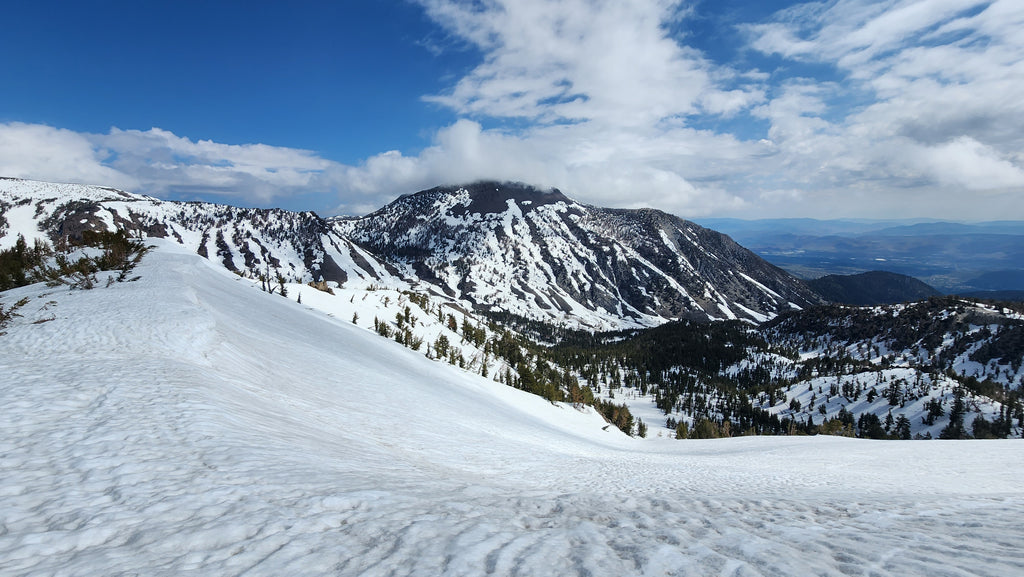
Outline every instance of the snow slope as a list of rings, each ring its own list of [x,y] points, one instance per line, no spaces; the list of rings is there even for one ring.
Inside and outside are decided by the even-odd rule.
[[[0,249],[13,246],[20,234],[30,241],[35,238],[78,236],[85,230],[125,230],[132,234],[143,233],[146,237],[171,239],[193,251],[239,273],[255,278],[262,274],[274,279],[277,274],[295,281],[325,280],[352,288],[374,286],[409,288],[408,282],[391,274],[388,266],[332,231],[325,221],[312,212],[292,212],[279,209],[250,209],[200,202],[167,201],[103,187],[0,178]]]
[[[364,217],[332,219],[335,231],[412,276],[431,283],[446,294],[473,302],[475,309],[510,313],[536,320],[594,330],[606,330],[659,325],[674,319],[744,319],[759,323],[783,312],[822,302],[804,283],[766,262],[725,236],[674,216],[651,209],[605,209],[577,203],[555,189],[543,190],[519,183],[479,182],[463,186],[443,186],[407,195]]]
[[[281,276],[287,282],[325,281],[349,289],[387,288],[432,293],[438,302],[457,302],[464,308],[516,314],[537,320],[602,330],[663,324],[667,320],[685,317],[709,319],[740,318],[761,322],[782,312],[821,301],[803,283],[721,235],[655,210],[612,210],[580,205],[561,195],[514,184],[480,183],[464,188],[434,189],[402,197],[367,217],[326,220],[311,212],[240,208],[200,202],[165,201],[103,187],[50,183],[0,177],[0,248],[12,247],[20,233],[30,241],[35,237],[77,237],[85,230],[122,230],[172,240],[249,278]]]
[[[0,575],[177,575],[185,571],[211,575],[339,574],[344,575],[1011,575],[1023,567],[1024,447],[1019,441],[875,442],[838,438],[747,438],[684,442],[627,438],[592,415],[546,401],[426,358],[350,323],[271,294],[170,242],[162,242],[138,270],[143,280],[85,292],[27,286],[0,295],[5,305],[30,297],[0,342]]]

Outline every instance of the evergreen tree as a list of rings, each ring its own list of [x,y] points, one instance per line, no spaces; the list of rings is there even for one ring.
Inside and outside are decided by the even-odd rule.
[[[694,426],[690,434],[690,438],[697,439],[711,439],[720,437],[720,431],[714,422],[708,419],[703,418],[699,418],[694,422]]]
[[[679,421],[675,428],[676,435],[675,436],[676,439],[685,439],[689,438],[689,429],[688,424],[684,421]]]
[[[954,390],[954,399],[953,406],[950,411],[950,422],[940,433],[940,439],[964,439],[968,437],[967,433],[964,426],[965,402],[965,393],[962,387],[957,386]]]
[[[837,420],[843,425],[853,427],[855,420],[852,413],[843,406],[837,415]]]
[[[885,439],[886,435],[885,431],[878,416],[872,413],[862,413],[857,423],[858,432],[858,436],[862,438],[879,439]]]
[[[945,412],[942,406],[941,400],[937,398],[933,398],[924,404],[929,414],[922,418],[923,424],[931,426],[935,423],[935,418],[943,416]]]
[[[285,279],[280,272],[276,272],[276,278],[278,285],[278,291],[281,296],[287,297],[287,290],[285,286]]]
[[[984,416],[979,414],[976,417],[972,423],[972,432],[975,439],[991,439],[996,438],[993,428],[992,422],[988,421]]]
[[[436,340],[434,344],[434,349],[439,359],[448,356],[450,345],[449,340],[445,334],[440,334]]]
[[[895,425],[895,432],[894,436],[898,439],[903,440],[911,440],[911,424],[908,418],[905,415],[901,414],[896,418]]]

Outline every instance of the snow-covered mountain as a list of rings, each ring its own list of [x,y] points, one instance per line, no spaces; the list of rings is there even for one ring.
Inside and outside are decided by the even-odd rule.
[[[357,288],[369,286],[408,286],[408,282],[395,276],[392,269],[342,236],[322,218],[312,212],[294,212],[277,209],[254,209],[200,202],[174,202],[103,187],[51,183],[3,178],[0,182],[0,247],[12,246],[19,234],[30,240],[35,236],[55,240],[68,235],[80,235],[83,230],[106,230],[121,229],[151,238],[167,238],[228,269],[254,278],[262,274],[272,278],[278,274],[291,281],[302,282],[321,280]]]
[[[557,190],[542,190],[521,184],[482,182],[467,186],[440,187],[405,196],[363,218],[334,220],[335,228],[381,258],[398,265],[406,274],[434,283],[451,296],[467,299],[480,308],[551,321],[576,319],[591,327],[652,326],[673,319],[747,319],[760,322],[782,312],[822,301],[801,282],[718,233],[657,210],[618,210],[597,208],[572,201]]]
[[[404,197],[366,218],[324,220],[315,214],[162,201],[111,189],[0,179],[0,248],[12,245],[17,235],[59,238],[89,229],[123,229],[173,242],[223,268],[286,292],[314,307],[398,341],[424,355],[555,399],[572,397],[572,377],[607,400],[625,376],[634,389],[617,397],[648,424],[705,420],[762,433],[786,432],[787,421],[808,426],[870,413],[881,420],[908,418],[910,434],[935,436],[948,426],[956,390],[966,390],[965,430],[971,433],[976,416],[1004,427],[994,436],[1021,436],[1019,395],[1001,396],[985,382],[1019,392],[1024,378],[1019,313],[996,311],[954,300],[874,308],[843,307],[794,309],[812,302],[802,285],[716,233],[656,211],[607,210],[576,204],[556,191],[490,183],[458,188],[433,189]],[[597,329],[660,324],[674,315],[702,320],[718,315],[759,319],[781,312],[777,320],[761,329],[764,345],[753,346],[739,333],[696,328],[698,341],[663,324],[665,336],[649,335],[636,343],[646,352],[628,362],[617,351],[587,353],[619,359],[616,367],[598,359],[568,365],[477,315],[481,311],[505,311],[536,319]],[[657,350],[658,338],[699,350],[712,345],[700,358]],[[305,283],[327,279],[333,294],[308,288]],[[546,382],[536,382],[537,368],[548,362]],[[561,339],[553,334],[536,336],[551,344]]]
[[[231,270],[255,277],[281,275],[290,281],[326,281],[349,288],[413,286],[484,311],[500,311],[549,322],[600,329],[656,325],[674,319],[746,319],[760,322],[782,312],[820,302],[820,298],[801,282],[720,234],[659,211],[602,209],[576,203],[555,190],[545,191],[519,184],[481,183],[463,187],[437,188],[408,195],[365,217],[326,220],[313,213],[266,209],[248,209],[207,203],[165,201],[107,188],[0,179],[0,205],[11,230],[1,242],[11,244],[17,232],[29,237],[46,233],[53,239],[85,230],[119,228],[173,240]]]
[[[877,442],[831,437],[753,437],[684,442],[653,435],[641,442],[606,426],[593,412],[544,400],[418,354],[352,323],[267,292],[167,238],[137,268],[140,280],[87,291],[33,284],[0,293],[2,305],[25,301],[0,337],[0,573],[13,576],[90,575],[604,575],[1014,575],[1024,563],[1021,441]]]

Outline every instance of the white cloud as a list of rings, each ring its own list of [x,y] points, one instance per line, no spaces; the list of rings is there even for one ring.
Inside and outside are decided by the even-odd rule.
[[[396,191],[408,192],[443,184],[457,184],[482,179],[512,180],[556,187],[579,200],[600,205],[625,207],[656,206],[682,214],[706,214],[718,206],[741,207],[746,201],[714,185],[699,188],[680,175],[684,173],[711,182],[751,153],[750,148],[763,145],[743,143],[730,138],[678,127],[654,136],[600,128],[591,124],[543,126],[518,134],[483,129],[477,121],[461,120],[439,131],[432,145],[413,158],[393,151],[374,156],[357,167],[346,167],[333,175],[333,181],[339,189],[349,188],[361,194],[362,204],[339,207],[340,211],[359,212],[376,208],[393,198]]]
[[[651,205],[688,215],[729,212],[740,215],[897,216],[912,210],[955,218],[967,192],[989,191],[1004,205],[1021,191],[1016,179],[1024,160],[1024,99],[1020,99],[1024,55],[1022,3],[1004,0],[847,0],[800,4],[777,14],[771,21],[746,27],[752,48],[799,61],[831,64],[838,74],[829,79],[787,77],[788,71],[737,70],[712,61],[668,34],[669,25],[686,21],[679,2],[634,0],[629,2],[521,0],[517,1],[421,0],[431,18],[482,52],[482,62],[445,93],[429,97],[461,114],[485,120],[524,119],[532,122],[515,132],[485,130],[463,135],[455,126],[440,132],[436,144],[417,160],[443,159],[422,174],[511,176],[557,186],[585,201],[615,205]],[[739,140],[727,133],[687,128],[697,121],[747,114],[768,121],[767,144]]]
[[[259,144],[224,144],[205,140],[193,141],[156,127],[146,131],[113,129],[107,135],[91,135],[90,139],[95,145],[114,152],[110,165],[114,168],[137,177],[146,192],[161,194],[192,190],[212,194],[218,193],[248,197],[258,202],[268,202],[276,198],[307,191],[321,172],[334,164],[310,151]]]
[[[1003,158],[994,149],[966,136],[962,136],[950,142],[934,147],[924,147],[918,150],[915,160],[924,165],[924,170],[935,175],[943,183],[961,187],[970,191],[999,191],[1003,189],[1024,189],[1024,170]]]
[[[93,144],[87,135],[43,125],[16,123],[0,123],[0,176],[56,181],[69,181],[107,185],[132,189],[140,183],[132,176],[106,165],[110,152]]]
[[[414,155],[394,150],[371,155],[356,165],[340,164],[312,151],[258,144],[230,144],[191,139],[158,128],[85,134],[38,125],[0,124],[0,174],[101,183],[159,195],[230,195],[266,205],[305,193],[332,195],[337,212],[360,214],[377,208],[399,195],[438,185],[485,179],[519,180],[560,189],[581,201],[608,206],[654,206],[685,216],[940,216],[950,218],[1024,218],[1024,34],[1024,4],[1018,0],[842,0],[800,4],[744,28],[751,49],[779,58],[778,70],[736,69],[737,64],[717,63],[685,44],[690,8],[670,0],[417,0],[434,21],[481,53],[481,61],[444,92],[424,97],[457,112],[459,119],[435,130],[430,146]],[[791,71],[792,62],[817,65],[806,70],[831,69],[827,79]],[[727,131],[754,118],[768,128],[748,130],[741,139]]]
[[[1024,84],[1024,4],[1014,0],[895,0],[891,1],[839,0],[826,4],[805,4],[778,14],[773,22],[747,27],[752,47],[765,53],[835,66],[837,80],[826,83],[807,79],[796,92],[792,82],[774,90],[772,100],[758,111],[771,122],[770,132],[784,166],[800,168],[782,175],[797,186],[816,186],[816,196],[832,194],[836,212],[849,213],[858,209],[850,192],[855,190],[861,209],[894,216],[908,210],[956,219],[965,216],[1024,218],[1024,99],[1020,99]],[[977,203],[970,195],[987,192],[985,203]],[[803,183],[799,174],[810,175]]]
[[[428,97],[463,114],[495,118],[523,118],[543,123],[586,121],[618,127],[650,126],[664,118],[695,113],[705,106],[714,111],[733,111],[761,98],[759,91],[743,89],[721,90],[712,78],[712,65],[701,54],[669,37],[666,25],[681,17],[680,1],[640,0],[498,0],[482,3],[465,0],[420,0],[430,17],[484,52],[483,62],[459,81],[449,93]]]
[[[265,205],[299,193],[330,191],[317,188],[324,172],[337,164],[310,151],[259,144],[232,145],[203,140],[194,141],[155,127],[147,131],[111,129],[107,134],[81,133],[37,124],[11,123],[0,125],[0,175],[44,180],[100,184],[160,196],[226,195]]]

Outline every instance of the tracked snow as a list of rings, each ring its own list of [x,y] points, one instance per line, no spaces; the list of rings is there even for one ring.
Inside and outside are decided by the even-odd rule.
[[[142,280],[84,292],[28,286],[2,294],[3,304],[30,298],[0,338],[0,509],[0,571],[6,575],[96,575],[131,574],[552,575],[1011,575],[1023,567],[1024,459],[1019,441],[884,443],[838,438],[743,438],[706,441],[634,440],[606,427],[595,414],[552,403],[428,359],[348,322],[266,292],[166,240],[140,266]]]

